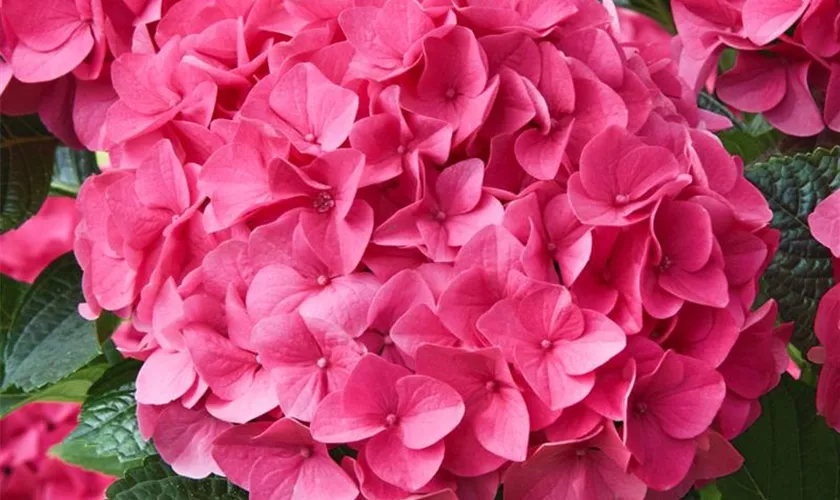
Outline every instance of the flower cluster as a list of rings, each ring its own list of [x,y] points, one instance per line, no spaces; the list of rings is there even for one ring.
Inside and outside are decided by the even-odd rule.
[[[829,425],[840,432],[840,315],[840,285],[835,285],[820,300],[815,319],[814,331],[821,345],[813,348],[807,354],[811,361],[823,365],[820,371],[817,390],[817,412],[824,416]],[[840,279],[840,213],[840,192],[836,192],[821,202],[809,216],[808,221],[809,227],[815,239],[832,251],[834,278],[836,284]]]
[[[84,272],[85,316],[111,310],[128,319],[114,335],[123,353],[145,361],[136,382],[140,430],[180,475],[223,474],[258,498],[492,498],[503,481],[507,499],[681,497],[692,485],[735,471],[742,459],[728,442],[759,417],[759,397],[775,386],[787,365],[788,327],[777,327],[774,302],[752,311],[758,279],[778,245],[767,203],[711,131],[726,125],[726,119],[701,110],[659,38],[621,34],[618,13],[595,0],[298,0],[126,1],[129,31],[99,7],[122,1],[94,1],[92,18],[75,0],[45,1],[67,15],[51,17],[50,31],[16,0],[5,0],[3,15],[17,38],[14,51],[85,52],[71,74],[77,79],[76,122],[98,126],[75,131],[108,147],[114,167],[81,187],[75,251]],[[108,86],[92,103],[79,98],[81,76],[104,47]],[[11,68],[22,82],[47,69],[15,67]]]
[[[770,124],[787,134],[797,136],[816,135],[826,127],[840,132],[840,4],[834,0],[780,0],[769,3],[762,0],[723,0],[711,2],[702,0],[674,0],[671,4],[676,25],[680,34],[678,38],[680,74],[698,90],[706,82],[716,89],[718,97],[738,111],[762,114]],[[715,80],[719,57],[727,47],[738,50],[735,66]]]
[[[105,489],[114,478],[76,468],[48,455],[48,449],[62,440],[75,427],[79,411],[78,405],[54,403],[31,403],[0,419],[0,441],[3,445],[0,455],[0,495],[5,500],[46,500],[55,499],[78,500],[99,500],[103,498]]]

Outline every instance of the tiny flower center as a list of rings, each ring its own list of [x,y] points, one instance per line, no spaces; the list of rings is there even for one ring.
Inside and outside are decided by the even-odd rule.
[[[603,282],[608,283],[612,281],[613,277],[612,272],[608,269],[606,269],[602,271],[601,276]]]
[[[402,155],[406,153],[407,149],[404,145],[399,145],[397,148],[397,154]]]
[[[434,214],[434,219],[437,221],[441,222],[445,220],[446,219],[446,215],[443,211],[439,211]]]
[[[550,252],[554,252],[557,250],[557,246],[555,243],[551,242],[549,242],[546,246],[547,251]]]
[[[585,456],[586,454],[586,450],[582,448],[580,448],[576,450],[576,454],[578,458],[581,458]]]
[[[314,143],[316,138],[314,134],[310,133],[308,133],[304,136],[304,140],[307,142]]]
[[[317,285],[321,286],[325,286],[330,282],[329,278],[325,275],[321,275],[316,278]]]
[[[642,402],[638,402],[634,407],[636,415],[644,415],[647,411],[647,404]]]
[[[485,383],[485,387],[488,392],[496,392],[498,389],[498,383],[494,380],[490,380]]]
[[[616,194],[614,199],[615,203],[619,205],[623,205],[629,202],[630,200],[629,196],[625,194]]]
[[[255,360],[257,364],[262,364],[261,356],[258,354],[255,355]]]
[[[673,263],[672,263],[671,259],[667,256],[663,255],[661,259],[660,263],[658,267],[661,272],[667,271],[667,270],[671,268]]]
[[[324,369],[326,368],[328,363],[326,358],[324,357],[320,357],[316,362],[317,367],[320,369]]]
[[[335,201],[333,197],[330,192],[324,191],[320,191],[315,197],[312,202],[313,206],[318,213],[325,213],[329,211],[335,207]]]
[[[312,453],[312,449],[308,447],[302,447],[299,452],[300,456],[304,458],[308,458],[311,457]]]
[[[551,348],[553,346],[553,342],[551,340],[547,339],[543,339],[540,343],[540,345],[543,350],[547,350]]]
[[[385,334],[383,338],[383,343],[386,345],[392,345],[395,343],[394,342],[390,335],[386,334]]]
[[[445,94],[446,98],[451,99],[453,99],[454,98],[456,94],[456,90],[453,88],[451,88],[447,90]]]
[[[391,413],[387,415],[385,419],[387,427],[391,427],[395,425],[397,422],[398,418],[395,414]]]

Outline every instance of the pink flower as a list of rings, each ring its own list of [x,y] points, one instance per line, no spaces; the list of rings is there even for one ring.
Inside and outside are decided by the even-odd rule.
[[[808,9],[802,17],[796,32],[801,38],[804,44],[811,52],[822,57],[830,58],[840,52],[840,25],[838,25],[838,17],[840,17],[840,7],[830,0],[812,0]]]
[[[581,224],[573,212],[567,195],[563,193],[551,197],[548,193],[536,192],[507,204],[503,225],[513,233],[525,246],[522,261],[523,268],[529,276],[549,282],[558,282],[558,276],[554,269],[554,262],[559,266],[561,282],[567,285],[574,283],[591,257],[592,243],[591,227]]]
[[[694,439],[707,429],[722,404],[726,389],[722,376],[702,362],[668,351],[662,358],[654,372],[638,379],[630,395],[627,418],[623,430],[625,443],[633,457],[631,470],[653,489],[666,490],[680,483],[688,473],[695,455]]]
[[[348,333],[355,337],[361,334],[367,326],[367,317],[370,303],[380,284],[370,273],[352,272],[344,273],[329,266],[308,240],[296,214],[289,214],[252,232],[248,252],[256,271],[245,298],[248,313],[253,318],[262,318],[277,314],[298,311],[305,316],[315,317],[329,321],[344,328]]]
[[[380,5],[362,6],[346,9],[339,16],[339,24],[355,50],[355,54],[351,63],[355,74],[379,81],[387,80],[403,73],[413,67],[420,60],[422,40],[435,29],[435,22],[418,3],[412,0],[387,0]]]
[[[263,498],[292,498],[299,494],[311,498],[329,498],[339,500],[352,500],[356,498],[358,491],[351,480],[329,456],[326,446],[314,440],[306,427],[290,418],[284,418],[271,423],[265,422],[251,423],[229,429],[217,437],[213,443],[212,454],[226,476],[234,483],[250,491],[253,496]]]
[[[755,113],[761,113],[773,126],[790,135],[803,136],[815,135],[823,129],[824,125],[822,116],[809,90],[808,75],[812,63],[797,56],[795,52],[793,58],[788,58],[786,53],[779,49],[776,57],[768,57],[759,53],[747,52],[740,52],[732,69],[721,76],[718,81],[718,95],[723,101],[740,110]]]
[[[818,307],[814,327],[817,337],[822,345],[820,354],[823,359],[815,358],[824,363],[818,380],[817,397],[817,411],[824,416],[828,424],[835,429],[840,428],[840,397],[837,393],[837,382],[840,377],[840,330],[838,330],[838,300],[840,300],[840,288],[835,286],[823,296]],[[811,352],[808,357],[812,357]]]
[[[742,12],[744,27],[744,35],[758,45],[764,45],[774,40],[787,31],[802,15],[808,7],[812,0],[774,0],[770,2],[757,0],[746,0],[743,5]]]
[[[469,159],[446,168],[438,175],[432,170],[426,170],[427,184],[425,196],[413,204],[399,211],[377,228],[373,240],[376,244],[391,246],[415,246],[435,262],[450,262],[455,260],[458,248],[462,246],[484,227],[500,223],[504,212],[500,202],[482,189],[484,169],[481,160]]]
[[[318,319],[304,318],[297,314],[264,318],[255,325],[253,336],[259,352],[259,361],[271,372],[272,380],[280,406],[286,416],[305,421],[311,421],[319,403],[330,393],[343,389],[351,372],[361,357],[361,348],[348,334],[334,325]]]
[[[808,224],[811,232],[815,239],[831,250],[832,254],[836,256],[840,256],[840,227],[838,223],[840,220],[840,195],[836,191],[817,205],[812,213],[808,217]]]
[[[467,406],[464,421],[446,441],[460,446],[449,446],[446,453],[457,453],[462,457],[472,456],[477,461],[489,460],[493,464],[486,473],[502,464],[492,459],[494,455],[511,460],[522,461],[526,455],[528,440],[528,422],[525,402],[512,377],[501,350],[495,347],[473,351],[427,344],[417,349],[417,373],[433,376],[445,382],[458,391]],[[453,464],[460,468],[470,466],[459,461]]]
[[[572,3],[561,0],[548,0],[544,2],[529,0],[506,0],[502,2],[488,2],[484,0],[463,0],[455,3],[461,7],[457,11],[466,19],[467,23],[482,28],[497,31],[505,31],[520,28],[539,33],[571,16],[577,10]]]
[[[712,232],[710,214],[701,206],[687,201],[668,201],[659,205],[653,220],[653,234],[649,258],[642,275],[642,300],[646,310],[656,318],[665,318],[674,314],[687,301],[719,308],[727,305],[729,301],[727,278],[723,270],[724,264],[720,248]],[[688,225],[694,229],[687,233],[681,230]]]
[[[542,444],[524,463],[513,465],[505,475],[505,495],[524,500],[550,498],[554,499],[619,498],[630,500],[646,498],[647,487],[636,476],[624,471],[631,456],[620,440],[612,424],[599,428],[589,435],[577,440]]]
[[[453,145],[460,144],[479,128],[486,116],[497,93],[499,81],[497,77],[489,79],[487,67],[482,56],[482,50],[473,33],[462,27],[453,27],[448,33],[440,38],[431,37],[424,39],[423,46],[425,68],[417,83],[415,91],[401,96],[402,104],[411,111],[448,122],[454,129]]]
[[[122,142],[154,131],[176,119],[205,126],[209,125],[215,105],[217,86],[207,74],[191,65],[181,64],[183,54],[179,38],[173,38],[156,54],[141,54],[131,53],[123,54],[114,64],[112,74],[113,85],[120,99],[108,109],[105,127],[108,138],[115,142]]]
[[[31,283],[46,266],[56,258],[72,249],[74,229],[80,219],[72,198],[50,196],[45,202],[36,215],[28,220],[19,228],[0,235],[0,247],[4,248],[0,261],[0,272],[17,280]]]
[[[623,127],[627,124],[627,110],[625,104],[618,95],[595,74],[584,70],[573,59],[569,59],[552,44],[545,42],[540,44],[542,67],[538,88],[530,91],[535,104],[537,129],[525,129],[516,140],[515,149],[516,157],[526,172],[538,179],[551,180],[556,176],[568,147],[568,154],[575,158],[579,157],[584,146],[596,135],[611,125]],[[623,67],[615,63],[621,60],[613,43],[609,38],[605,40],[595,35],[595,39],[581,40],[581,45],[571,42],[574,38],[587,38],[585,32],[569,35],[560,46],[583,58],[591,50],[598,50],[598,59],[609,59],[609,49],[617,60],[605,61],[603,68],[606,74],[619,72],[618,85],[623,79]]]
[[[231,424],[215,419],[204,410],[188,409],[176,403],[160,407],[151,407],[138,406],[138,419],[143,437],[152,438],[161,457],[170,465],[177,474],[191,478],[204,478],[212,473],[219,474],[223,473],[211,453],[214,440],[227,430],[231,428]]]
[[[624,332],[611,321],[599,313],[581,309],[571,303],[571,296],[565,288],[557,286],[546,286],[517,299],[506,299],[497,303],[477,321],[478,328],[492,344],[501,346],[507,358],[518,368],[534,391],[551,410],[563,409],[583,400],[592,388],[595,381],[594,370],[620,352],[625,346]]]
[[[275,199],[301,206],[300,224],[312,246],[319,250],[322,259],[333,269],[342,273],[348,273],[358,265],[373,231],[373,211],[365,201],[355,198],[364,166],[364,156],[355,150],[340,150],[324,154],[305,167],[300,168],[282,160],[273,168],[272,189]]]
[[[590,224],[623,226],[646,218],[650,213],[656,201],[679,190],[690,182],[690,178],[684,173],[672,154],[662,147],[645,145],[638,139],[617,127],[611,127],[592,139],[583,152],[580,159],[580,170],[569,178],[569,199],[573,209],[582,222]]]
[[[302,63],[291,68],[288,72],[267,78],[254,88],[243,105],[240,112],[243,117],[261,121],[270,125],[289,140],[295,148],[304,153],[317,154],[335,150],[345,142],[352,128],[358,107],[358,96],[353,92],[334,84],[313,64]]]
[[[249,120],[244,120],[236,124],[230,143],[219,148],[207,160],[199,174],[198,185],[201,192],[208,197],[210,202],[204,213],[205,224],[209,230],[216,231],[228,227],[252,214],[259,209],[269,206],[277,201],[271,190],[272,175],[270,169],[272,162],[279,157],[287,157],[290,147],[288,141],[272,133],[267,125]]]
[[[18,40],[12,52],[10,62],[15,76],[19,81],[32,83],[54,80],[75,70],[81,77],[95,79],[101,71],[106,51],[103,29],[104,22],[102,8],[95,1],[50,0],[34,5],[18,0],[6,0],[3,13]]]
[[[354,125],[350,135],[350,145],[366,155],[366,165],[360,183],[363,186],[387,181],[405,172],[411,175],[418,191],[421,187],[420,172],[425,161],[429,161],[437,165],[443,165],[448,159],[453,127],[444,121],[404,111],[399,104],[400,89],[396,86],[390,86],[379,95],[379,102],[383,112],[358,120]]]
[[[444,331],[442,335],[445,339],[445,329],[431,311],[435,304],[435,298],[429,286],[418,272],[413,270],[404,270],[393,276],[378,290],[371,304],[367,320],[371,330],[382,337],[383,346],[380,355],[384,358],[396,364],[405,364],[402,351],[394,347],[406,346],[408,353],[412,358],[419,342],[412,337],[422,335],[423,340],[432,340],[434,334],[427,330],[436,328]],[[419,329],[415,329],[422,320],[430,321]],[[396,338],[391,335],[399,331],[403,335]],[[414,311],[407,321],[403,321],[410,311]],[[402,328],[397,330],[398,323]],[[450,333],[448,337],[455,339]]]
[[[4,471],[0,477],[0,496],[14,500],[58,498],[72,500],[97,500],[102,498],[107,487],[115,478],[74,467],[48,455],[49,449],[58,443],[73,430],[77,422],[79,409],[77,404],[31,403],[17,409],[0,419],[0,439],[3,443],[3,448],[0,452],[0,467]]]
[[[365,355],[351,374],[343,391],[331,394],[319,405],[312,423],[313,436],[320,442],[339,443],[366,440],[364,450],[372,471],[387,482],[413,492],[428,482],[439,469],[445,450],[443,438],[457,426],[464,414],[464,403],[458,393],[447,385],[428,376],[412,375],[406,370],[372,355]]]

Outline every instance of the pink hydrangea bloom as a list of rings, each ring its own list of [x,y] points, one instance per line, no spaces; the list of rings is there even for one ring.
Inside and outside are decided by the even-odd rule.
[[[115,478],[77,468],[48,455],[49,449],[72,431],[78,422],[79,405],[54,403],[30,403],[0,419],[0,441],[4,442],[0,456],[0,494],[4,499],[17,500],[44,500],[56,498],[71,500],[98,500],[104,497],[105,489]]]
[[[85,316],[111,309],[127,319],[114,338],[123,354],[143,360],[136,391],[140,428],[177,472],[194,478],[222,472],[256,498],[493,499],[501,483],[508,498],[640,498],[673,495],[732,471],[739,458],[726,444],[759,416],[758,398],[775,386],[787,364],[788,325],[775,328],[775,304],[752,311],[761,275],[779,244],[767,203],[743,175],[743,165],[709,132],[730,126],[729,120],[697,108],[696,93],[725,45],[752,49],[792,27],[796,35],[766,48],[780,57],[744,52],[734,70],[717,82],[722,96],[759,111],[781,129],[808,134],[840,114],[839,72],[828,62],[799,57],[836,33],[820,19],[832,5],[779,0],[765,13],[752,2],[672,2],[681,36],[672,55],[666,35],[598,0],[320,0],[108,1],[90,20],[57,0],[63,15],[44,24],[28,20],[20,29],[56,26],[63,41],[91,49],[38,69],[54,71],[49,80],[32,84],[26,71],[15,77],[14,50],[64,50],[5,27],[18,18],[3,13],[0,72],[4,106],[17,114],[40,110],[50,128],[111,153],[114,168],[86,182],[78,198],[80,217],[74,248],[84,273]],[[831,241],[830,204],[813,217],[817,236]],[[805,91],[819,81],[827,84],[824,110],[816,109]],[[327,451],[336,445],[355,454],[334,464]],[[814,29],[803,36],[799,15]]]

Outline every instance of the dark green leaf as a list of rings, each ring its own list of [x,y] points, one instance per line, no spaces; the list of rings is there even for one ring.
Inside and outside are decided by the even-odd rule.
[[[762,414],[758,421],[742,435],[735,439],[734,443],[745,459],[744,466],[734,475],[716,481],[724,500],[798,500],[835,499],[840,498],[840,477],[837,472],[840,465],[840,439],[815,412],[815,391],[810,387],[795,381],[785,375],[781,383],[774,391],[762,398]]]
[[[808,154],[798,154],[792,157],[773,157],[768,162],[751,165],[746,171],[747,178],[758,187],[767,199],[774,214],[772,226],[782,232],[779,250],[763,278],[763,290],[779,303],[781,317],[786,321],[796,321],[793,343],[804,353],[816,343],[813,337],[813,321],[818,301],[833,283],[830,251],[812,238],[806,219],[817,204],[840,185],[840,146],[831,151],[820,149]]]
[[[18,227],[27,219],[37,213],[47,196],[53,171],[55,149],[58,142],[43,126],[35,115],[20,117],[3,116],[0,122],[0,233]]]
[[[97,337],[101,343],[103,343],[110,338],[113,333],[120,324],[122,320],[119,317],[112,313],[104,310],[96,321],[96,329]]]
[[[194,480],[178,476],[159,457],[155,456],[147,459],[141,468],[132,469],[127,472],[126,477],[112,484],[107,490],[106,495],[109,500],[244,500],[248,499],[248,493],[220,477],[213,476],[200,480]]]
[[[101,361],[94,362],[59,381],[34,392],[28,393],[13,391],[0,394],[0,417],[1,417],[26,404],[37,401],[66,402],[83,402],[90,387],[105,371],[108,365]]]
[[[125,360],[107,370],[98,381],[89,388],[87,398],[83,403],[78,426],[64,441],[52,449],[52,453],[66,462],[78,465],[86,469],[95,470],[112,475],[122,475],[127,469],[140,466],[145,458],[155,453],[154,447],[140,436],[136,419],[135,380],[141,363],[131,360]]]
[[[87,321],[78,314],[76,306],[84,300],[81,290],[81,271],[71,252],[57,259],[44,270],[24,296],[10,328],[4,351],[5,360],[3,390],[13,385],[27,393],[65,378],[87,364],[101,352],[93,323]]]
[[[77,150],[63,146],[59,146],[55,152],[55,165],[51,185],[51,190],[53,194],[75,196],[84,180],[89,176],[99,173],[95,153],[89,151]]]
[[[8,276],[0,273],[0,384],[2,384],[2,374],[3,364],[2,353],[6,342],[7,332],[11,325],[14,314],[28,287],[26,283],[19,282]]]

